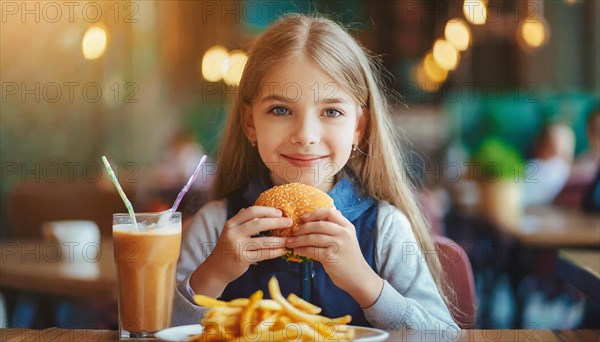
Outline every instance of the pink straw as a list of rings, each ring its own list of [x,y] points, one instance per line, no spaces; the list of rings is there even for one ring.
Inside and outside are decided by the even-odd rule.
[[[174,212],[176,211],[184,196],[188,191],[191,185],[195,180],[199,173],[203,164],[207,158],[207,156],[203,155],[196,168],[188,181],[184,187],[180,192],[177,197],[172,207],[172,208],[162,212],[159,218],[158,226],[164,226],[168,221],[171,217]]]
[[[188,191],[190,187],[193,183],[197,177],[200,172],[202,166],[208,157],[204,154],[193,173],[184,187],[180,192],[177,197],[172,207],[172,208],[168,210],[172,213],[176,211],[184,196]]]

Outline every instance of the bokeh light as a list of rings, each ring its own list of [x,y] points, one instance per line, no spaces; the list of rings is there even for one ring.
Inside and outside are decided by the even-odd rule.
[[[469,22],[475,25],[481,25],[486,23],[487,17],[487,3],[483,0],[465,0],[463,6],[463,11],[465,16]]]
[[[91,27],[86,31],[82,40],[82,51],[85,59],[92,60],[100,58],[104,53],[106,49],[108,41],[108,35],[106,30],[104,27],[97,25]]]
[[[436,63],[442,68],[446,70],[453,70],[457,67],[459,60],[459,54],[455,47],[451,44],[443,39],[438,39],[435,43],[433,49],[433,56]]]
[[[243,51],[238,50],[230,52],[228,60],[228,67],[223,76],[225,83],[229,85],[235,85],[239,84],[245,66],[248,58],[247,54]]]
[[[463,51],[467,50],[470,45],[471,39],[471,32],[469,27],[467,23],[460,19],[452,19],[446,24],[445,31],[445,39],[452,44],[453,44],[458,51]]]
[[[425,73],[428,78],[435,82],[439,82],[440,83],[446,80],[448,75],[448,71],[440,67],[435,61],[432,53],[430,51],[425,57],[423,61],[423,68]]]
[[[435,92],[439,90],[439,83],[432,80],[428,77],[425,71],[423,63],[419,63],[414,71],[414,76],[418,84],[419,88],[425,91],[430,92]]]
[[[535,48],[541,47],[546,42],[547,38],[547,27],[539,20],[535,18],[529,18],[522,22],[521,26],[519,31],[523,40],[528,47]]]
[[[229,57],[228,51],[223,46],[217,45],[208,49],[204,55],[202,60],[201,67],[202,76],[209,82],[217,82],[221,80],[228,67]]]

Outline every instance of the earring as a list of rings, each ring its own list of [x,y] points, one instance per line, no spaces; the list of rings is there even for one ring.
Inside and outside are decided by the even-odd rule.
[[[251,139],[250,143],[252,147],[256,147],[256,142],[252,140]]]
[[[357,156],[358,155],[354,152],[357,152],[366,156],[367,156],[367,153],[363,152],[359,147],[358,149],[358,144],[353,144],[352,147],[352,153],[353,155],[349,158],[353,158]]]

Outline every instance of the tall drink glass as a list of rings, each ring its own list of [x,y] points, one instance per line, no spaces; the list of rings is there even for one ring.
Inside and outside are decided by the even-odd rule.
[[[114,253],[118,276],[118,296],[119,330],[121,339],[131,339],[152,337],[155,332],[170,326],[171,320],[177,262],[179,256],[181,241],[181,213],[175,212],[169,221],[158,227],[160,213],[140,213],[135,215],[138,224],[139,230],[134,227],[129,214],[113,214],[113,231]]]

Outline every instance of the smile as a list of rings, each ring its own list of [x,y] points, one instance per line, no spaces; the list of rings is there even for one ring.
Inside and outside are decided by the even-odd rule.
[[[327,157],[328,156],[306,155],[281,155],[289,162],[294,165],[302,167],[303,166],[310,166],[314,163],[318,161]]]

